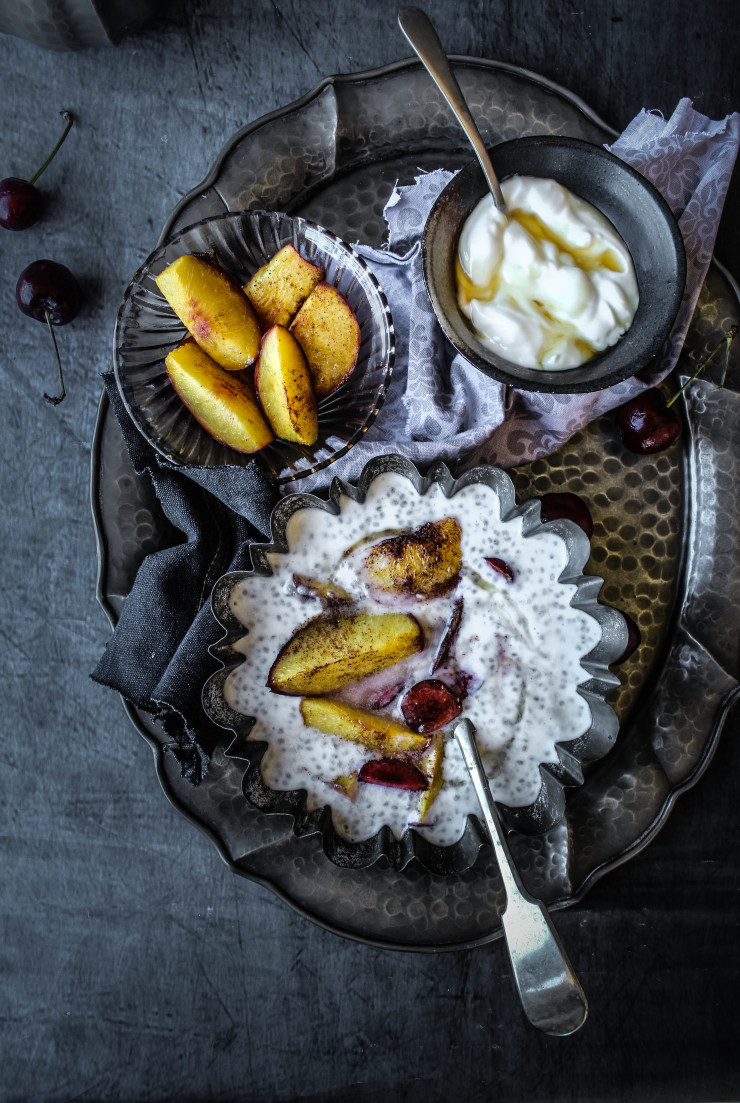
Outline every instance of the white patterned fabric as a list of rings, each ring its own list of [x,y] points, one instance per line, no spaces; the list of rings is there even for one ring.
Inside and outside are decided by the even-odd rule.
[[[687,283],[678,318],[647,382],[633,378],[603,391],[580,395],[538,393],[516,390],[495,382],[467,362],[447,341],[437,323],[424,286],[421,258],[421,236],[429,210],[452,174],[442,169],[418,177],[414,185],[394,189],[384,212],[389,228],[388,246],[380,251],[357,244],[356,250],[368,260],[388,298],[397,334],[396,366],[386,402],[365,438],[330,469],[332,475],[354,478],[372,456],[396,451],[423,465],[438,457],[454,466],[487,461],[505,467],[516,466],[555,451],[580,428],[665,377],[677,361],[710,262],[720,216],[740,142],[740,113],[715,123],[694,110],[690,100],[682,99],[669,120],[644,109],[608,149],[646,176],[664,196],[677,219],[687,252]],[[301,481],[299,489],[309,490],[323,479]]]

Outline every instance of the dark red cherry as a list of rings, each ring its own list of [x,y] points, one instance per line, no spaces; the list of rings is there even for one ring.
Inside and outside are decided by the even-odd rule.
[[[425,791],[428,787],[428,781],[421,772],[412,764],[402,760],[394,759],[372,759],[363,764],[358,775],[358,781],[368,783],[410,791]]]
[[[0,181],[0,225],[7,229],[18,231],[28,228],[37,222],[42,212],[43,204],[42,196],[38,189],[28,181],[14,177],[9,177]]]
[[[65,120],[65,127],[61,137],[48,157],[29,181],[14,177],[9,177],[0,181],[0,227],[16,231],[24,230],[35,224],[41,216],[43,205],[42,193],[35,187],[35,183],[47,167],[64,141],[73,123],[73,117],[69,111],[60,112]]]
[[[82,299],[80,286],[71,271],[65,266],[50,260],[41,260],[31,263],[21,274],[16,285],[16,299],[20,310],[29,317],[47,323],[54,347],[59,376],[60,394],[53,397],[44,392],[44,399],[55,406],[66,397],[61,363],[53,326],[69,324],[79,312]]]
[[[728,328],[721,339],[700,362],[693,373],[668,400],[658,388],[648,389],[619,407],[616,414],[616,423],[626,447],[638,454],[651,454],[666,449],[681,436],[681,420],[672,407],[679,397],[686,391],[723,347],[725,351],[724,362],[719,388],[724,386],[728,369],[731,346],[738,333],[739,326],[735,324]]]
[[[593,532],[593,522],[590,511],[584,500],[574,493],[568,492],[553,492],[542,495],[540,515],[542,521],[546,523],[558,519],[567,519],[578,525],[591,540]]]
[[[448,724],[460,714],[462,707],[460,700],[443,682],[437,679],[427,679],[416,684],[407,692],[401,703],[401,708],[405,721],[412,730],[424,734],[430,733]]]
[[[25,268],[18,280],[16,288],[16,296],[19,309],[28,316],[43,322],[47,322],[47,314],[52,325],[65,325],[72,321],[79,312],[82,299],[80,286],[74,275],[67,267],[52,260],[40,260],[32,263]]]
[[[492,557],[485,557],[486,564],[491,567],[494,571],[502,576],[509,582],[513,582],[515,577],[513,569],[503,559]]]
[[[627,661],[641,644],[641,633],[639,628],[635,621],[627,614],[623,612],[623,616],[626,622],[628,633],[628,640],[624,651],[619,659],[615,660],[614,665],[619,665]]]
[[[651,388],[636,396],[618,408],[616,416],[616,424],[624,443],[629,450],[639,454],[650,454],[664,450],[676,441],[681,433],[681,422],[676,412],[667,406],[665,397],[661,391],[655,388]]]

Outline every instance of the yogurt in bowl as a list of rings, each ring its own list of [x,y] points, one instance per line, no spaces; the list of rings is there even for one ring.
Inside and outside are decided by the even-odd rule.
[[[528,831],[545,830],[563,814],[563,785],[582,781],[578,762],[606,753],[616,736],[617,718],[603,698],[620,683],[607,667],[625,650],[626,628],[621,614],[596,602],[600,580],[580,574],[589,552],[587,537],[568,521],[540,523],[538,500],[516,507],[511,480],[500,470],[481,466],[454,481],[441,463],[424,479],[407,460],[391,455],[370,461],[356,488],[335,479],[328,504],[310,495],[293,495],[280,502],[273,517],[273,543],[252,548],[255,570],[225,576],[214,589],[212,608],[228,634],[213,651],[226,665],[204,688],[204,706],[212,718],[239,733],[239,756],[251,760],[243,788],[251,802],[264,810],[293,813],[297,834],[320,830],[327,855],[340,864],[365,865],[385,854],[399,869],[415,854],[431,869],[466,869],[472,862],[483,837],[476,823],[477,801],[452,732],[459,715],[472,719],[495,798],[504,805],[510,823]],[[276,691],[275,662],[305,638],[335,640],[337,628],[352,619],[390,617],[408,618],[420,627],[418,643],[401,659],[312,694],[310,682]],[[376,567],[396,564],[410,537],[415,548],[445,525],[442,574],[435,575],[440,558],[433,547],[412,585],[396,584]],[[432,681],[458,706],[438,717],[408,705]],[[367,737],[367,728],[389,733],[389,743]],[[413,772],[422,780],[416,785],[397,784]],[[408,578],[408,554],[394,578]],[[344,719],[338,727],[326,724],[326,712]],[[381,776],[390,763],[391,785]]]
[[[537,177],[512,176],[502,186],[509,216],[496,208],[490,195],[481,199],[463,225],[458,246],[457,271],[458,304],[485,346],[515,365],[561,371],[578,366],[617,342],[633,321],[639,298],[637,281],[630,253],[621,237],[599,211],[554,180]]]
[[[682,237],[669,207],[655,187],[638,172],[602,147],[566,137],[527,137],[503,143],[488,150],[505,194],[509,193],[513,216],[506,231],[512,236],[511,260],[501,281],[491,269],[498,258],[494,235],[476,234],[483,246],[479,255],[465,226],[470,216],[479,230],[486,214],[473,214],[488,190],[477,161],[466,166],[447,184],[430,211],[422,239],[423,273],[428,294],[441,328],[456,349],[476,368],[503,383],[523,390],[578,394],[607,388],[639,372],[658,354],[673,325],[684,292],[686,264]],[[596,211],[602,234],[605,221],[616,232],[616,239],[593,256],[579,244],[579,233],[592,234],[591,221],[560,194],[539,207],[533,202],[535,189],[547,198],[552,182]],[[458,280],[459,260],[470,265],[465,278],[482,284],[483,295]],[[473,297],[479,300],[477,321],[468,307]],[[542,320],[554,321],[554,332],[543,334]],[[503,329],[503,343],[497,343],[488,330]],[[537,330],[541,346],[530,358],[526,346],[537,346]],[[490,270],[482,278],[473,270],[482,264]],[[616,281],[608,274],[612,267],[623,269]],[[625,252],[635,273],[637,299]],[[496,313],[497,326],[489,327],[490,313]],[[527,335],[527,318],[538,324]]]

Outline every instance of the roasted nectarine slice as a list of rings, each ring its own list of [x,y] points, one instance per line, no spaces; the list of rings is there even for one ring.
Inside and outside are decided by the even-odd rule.
[[[265,330],[276,324],[287,326],[315,286],[325,275],[324,270],[302,257],[291,244],[287,244],[256,272],[244,287],[244,291],[250,300]]]
[[[281,649],[268,675],[267,686],[275,692],[290,695],[317,695],[331,692],[396,663],[423,649],[424,639],[422,629],[414,617],[401,613],[365,614],[321,616],[300,627]]]
[[[222,369],[190,338],[166,355],[165,363],[168,376],[177,394],[199,423],[216,439],[240,452],[251,453],[258,451],[274,439],[247,382],[241,377]]]
[[[358,794],[357,773],[355,772],[345,775],[340,775],[328,781],[327,784],[333,789],[353,802],[356,800]]]
[[[448,517],[437,521],[428,522],[416,530],[380,541],[369,550],[364,561],[368,579],[373,588],[382,592],[427,598],[443,596],[457,585],[462,564],[460,525],[455,518]]]
[[[419,810],[419,823],[425,823],[427,815],[443,784],[444,749],[445,749],[444,739],[438,734],[434,739],[432,744],[418,764],[427,779],[429,787],[420,799]]]
[[[318,437],[318,424],[317,405],[305,356],[300,346],[289,330],[280,325],[275,325],[263,336],[259,357],[255,371],[255,386],[264,412],[277,437],[309,446],[315,443]]]
[[[389,756],[409,753],[422,750],[427,742],[427,737],[413,733],[397,722],[380,714],[363,710],[334,699],[306,697],[300,702],[300,710],[305,724],[326,733],[361,744],[370,749]]]
[[[320,401],[343,383],[353,371],[358,358],[360,343],[360,329],[353,311],[346,299],[337,289],[325,282],[319,282],[306,300],[291,324],[290,329],[300,344],[306,356],[316,396]]]
[[[253,364],[259,352],[261,331],[257,315],[237,282],[209,258],[197,255],[185,255],[175,260],[155,280],[164,297],[198,344],[216,363],[226,370],[240,370]]]

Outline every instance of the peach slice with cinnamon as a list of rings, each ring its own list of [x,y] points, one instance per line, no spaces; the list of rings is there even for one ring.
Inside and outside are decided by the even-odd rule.
[[[273,692],[294,696],[327,694],[395,664],[423,649],[425,640],[422,628],[414,617],[402,613],[319,616],[300,627],[282,647],[268,674],[267,685]]]
[[[263,448],[274,439],[246,380],[219,367],[190,337],[166,355],[165,365],[171,384],[182,401],[199,423],[217,440],[243,453],[253,453]]]
[[[265,330],[276,324],[287,327],[316,284],[324,279],[325,271],[301,256],[292,244],[286,244],[266,264],[259,268],[244,287],[244,292],[250,300]]]
[[[352,774],[340,775],[326,782],[331,788],[353,802],[357,799],[358,791],[357,772],[353,772]]]
[[[360,345],[360,329],[354,313],[346,298],[333,286],[323,281],[315,286],[291,324],[290,329],[305,353],[313,382],[314,391],[319,401],[337,389],[351,374],[357,362]]]
[[[327,734],[331,734],[362,745],[385,756],[391,756],[417,752],[423,749],[428,741],[427,737],[412,732],[396,721],[389,717],[352,706],[344,702],[330,698],[305,697],[300,704],[300,711],[305,724]]]
[[[430,808],[440,791],[444,780],[444,763],[445,743],[441,734],[437,734],[434,738],[431,745],[420,761],[419,766],[427,779],[428,787],[421,797],[419,807],[419,823],[424,824]]]
[[[448,517],[428,522],[416,530],[387,538],[370,548],[363,562],[369,583],[373,589],[385,593],[426,599],[446,595],[457,585],[462,565],[461,528],[456,518]]]
[[[259,354],[261,331],[256,312],[236,281],[208,257],[197,255],[186,255],[178,258],[156,277],[157,286],[171,307],[200,347],[221,367],[230,371],[241,370],[253,364]]]
[[[318,438],[318,422],[317,405],[305,356],[300,346],[289,330],[280,325],[273,325],[262,339],[259,358],[255,370],[255,386],[263,410],[276,436],[284,440],[309,446],[314,444]]]

